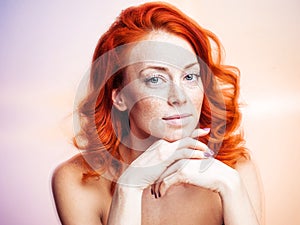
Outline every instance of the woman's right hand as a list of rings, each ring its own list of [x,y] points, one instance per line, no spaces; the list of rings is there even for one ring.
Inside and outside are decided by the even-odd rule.
[[[162,139],[157,141],[151,145],[148,149],[132,162],[129,166],[123,173],[118,180],[118,184],[122,186],[138,188],[142,190],[146,188],[155,183],[162,173],[170,166],[177,161],[183,159],[205,159],[211,156],[212,153],[207,146],[203,143],[195,139],[195,138],[209,134],[209,129],[195,129],[191,136],[176,141],[171,143]]]

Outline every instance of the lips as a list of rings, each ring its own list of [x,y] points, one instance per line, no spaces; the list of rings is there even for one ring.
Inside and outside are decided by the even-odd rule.
[[[166,117],[161,118],[164,120],[168,120],[166,121],[171,120],[177,120],[189,117],[193,114],[185,113],[183,114],[179,114],[173,115]]]

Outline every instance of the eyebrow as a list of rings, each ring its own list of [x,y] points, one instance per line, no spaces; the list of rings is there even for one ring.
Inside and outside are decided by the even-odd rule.
[[[139,71],[140,75],[144,70],[151,69],[152,69],[164,71],[169,71],[169,69],[163,66],[150,65],[148,66],[147,66]],[[200,66],[198,62],[194,62],[192,63],[187,65],[182,69],[184,70],[188,69],[194,66],[194,65],[198,65]]]
[[[186,69],[187,69],[194,66],[195,65],[199,65],[199,66],[201,65],[197,62],[195,62],[193,63],[189,64],[183,68]]]

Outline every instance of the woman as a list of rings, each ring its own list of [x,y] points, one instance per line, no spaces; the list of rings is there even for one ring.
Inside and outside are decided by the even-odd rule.
[[[240,114],[238,107],[239,81],[237,68],[221,64],[221,53],[220,44],[214,34],[200,27],[197,23],[169,4],[153,2],[125,9],[104,35],[100,38],[94,53],[87,96],[82,100],[78,107],[81,129],[74,139],[75,146],[81,150],[81,154],[75,156],[58,167],[53,176],[53,191],[58,214],[63,224],[131,224],[244,224],[262,224],[262,204],[257,173],[247,151],[243,145],[243,136],[239,130]],[[211,41],[216,45],[216,51],[211,48]]]

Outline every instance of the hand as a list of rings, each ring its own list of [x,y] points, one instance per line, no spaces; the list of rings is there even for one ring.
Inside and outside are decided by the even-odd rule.
[[[171,185],[182,183],[192,184],[201,187],[209,189],[213,191],[218,192],[222,195],[226,190],[231,189],[240,185],[240,178],[238,172],[220,161],[211,157],[206,159],[182,159],[176,162],[169,167],[163,172],[153,188],[155,196],[163,196]]]
[[[175,165],[177,161],[181,161],[185,159],[205,159],[212,154],[208,151],[210,151],[207,146],[203,143],[193,138],[201,137],[208,134],[209,130],[200,129],[196,129],[191,136],[182,139],[171,143],[164,140],[160,140],[151,145],[148,149],[135,160],[134,160],[121,176],[118,181],[118,185],[124,185],[137,188],[144,189],[148,187],[158,180],[162,173],[164,173],[169,167],[174,168],[173,164]]]

